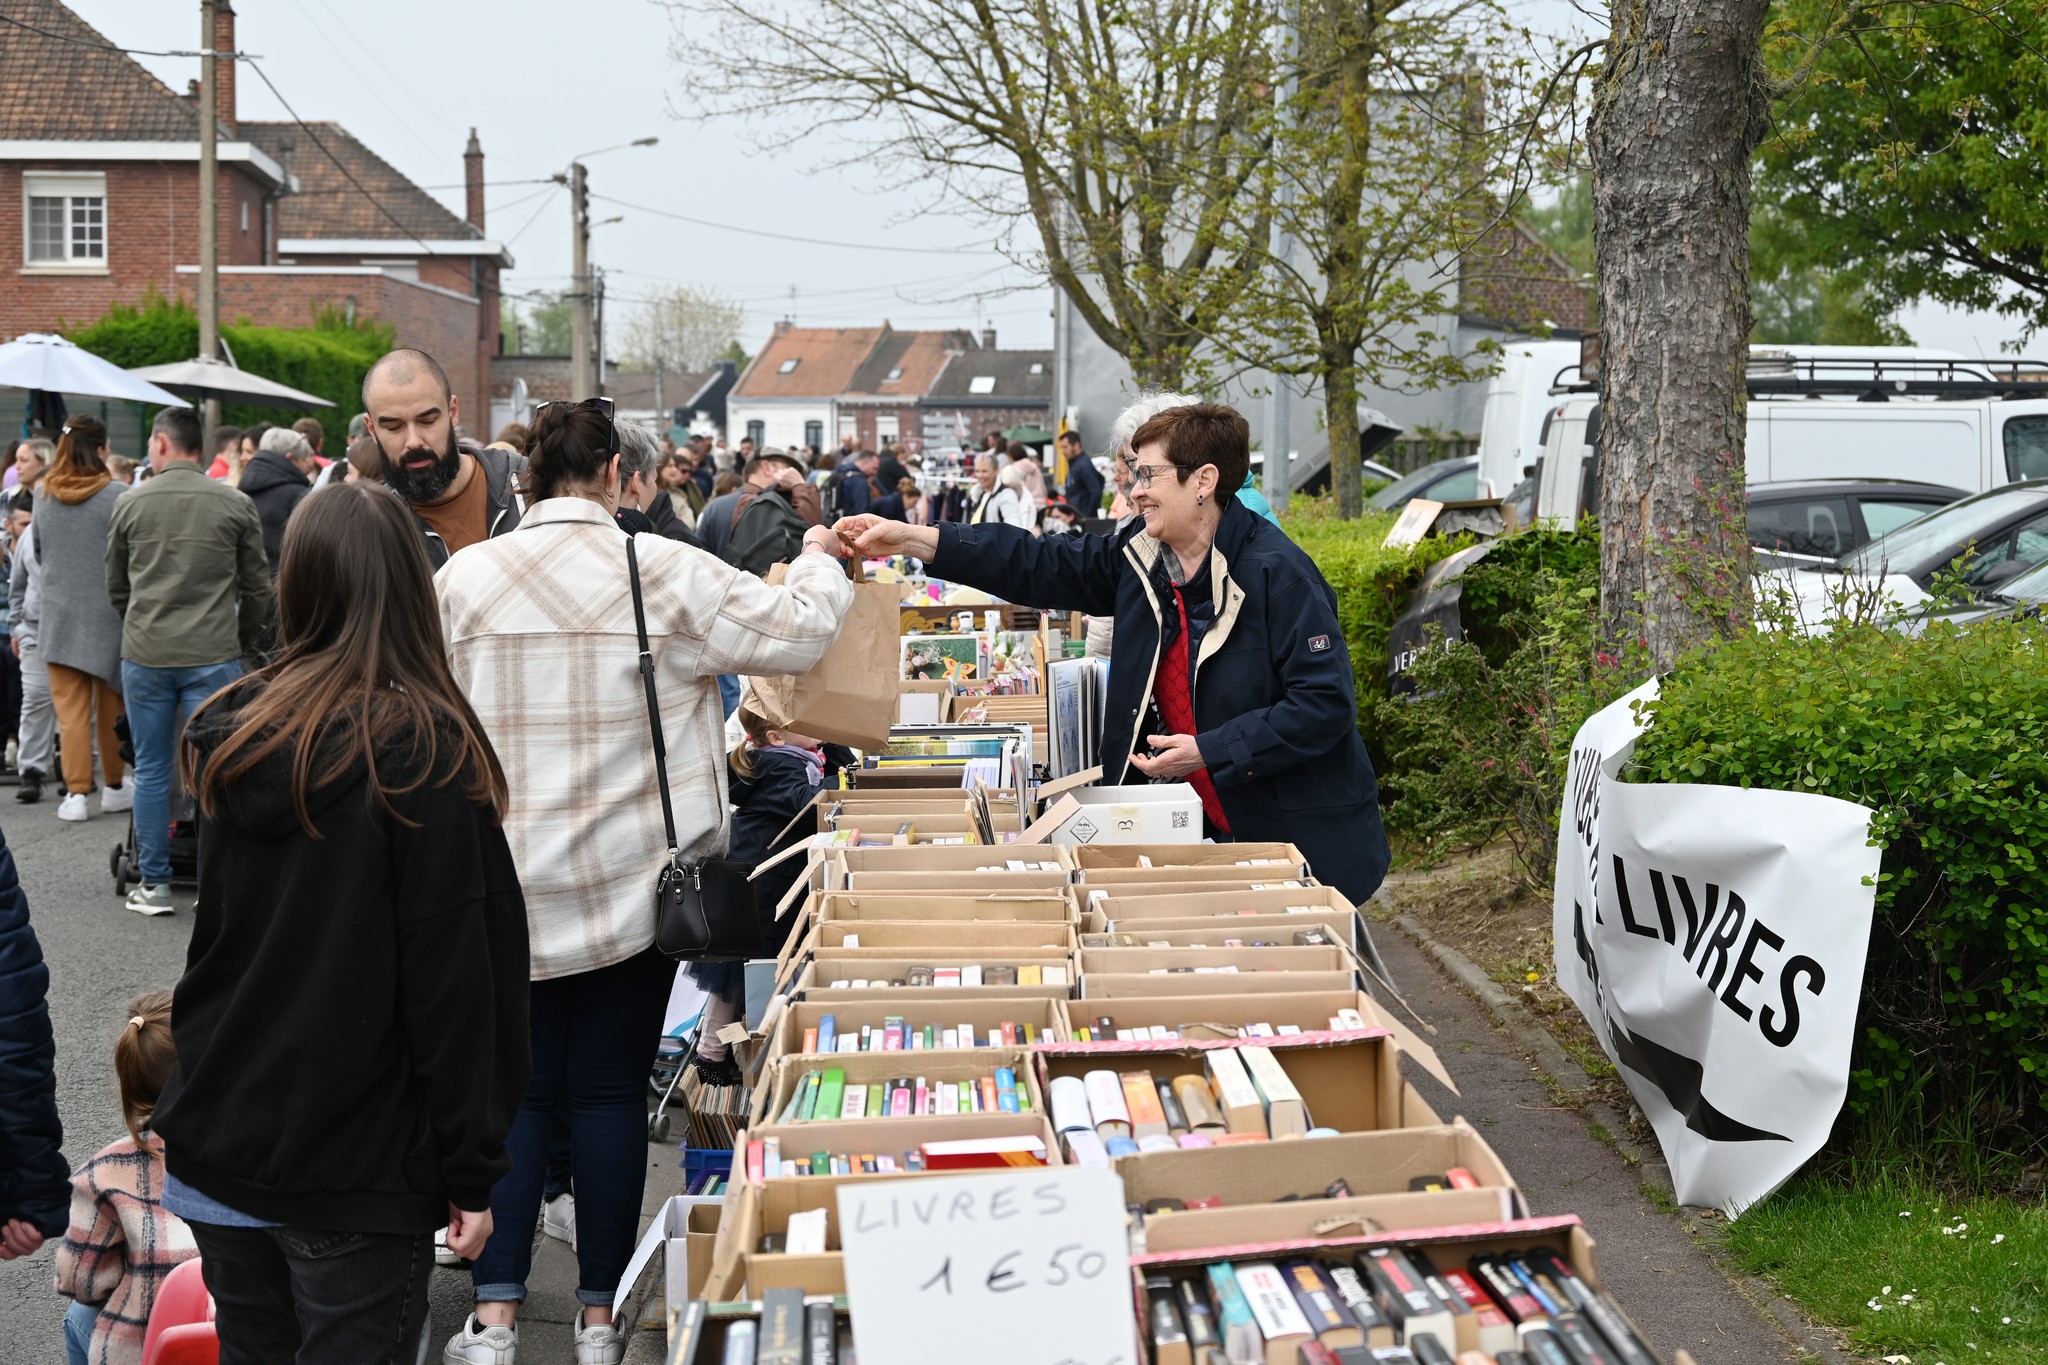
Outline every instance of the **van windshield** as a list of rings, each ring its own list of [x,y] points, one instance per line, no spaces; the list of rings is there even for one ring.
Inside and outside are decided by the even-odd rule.
[[[1837,565],[1846,571],[1876,574],[1888,571],[1911,572],[1930,556],[1975,540],[2016,513],[2048,499],[2048,486],[2009,486],[1954,503],[1843,556]]]

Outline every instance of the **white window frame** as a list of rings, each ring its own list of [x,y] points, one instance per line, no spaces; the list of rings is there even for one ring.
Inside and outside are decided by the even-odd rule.
[[[978,396],[994,394],[996,387],[996,378],[992,375],[979,375],[970,377],[968,389],[969,394]]]
[[[105,172],[66,172],[32,171],[22,175],[22,263],[24,272],[80,274],[109,274],[110,229]],[[36,200],[55,200],[62,204],[60,223],[64,253],[61,257],[34,258],[34,204]],[[97,227],[99,255],[77,253],[78,229]],[[81,220],[80,216],[97,214],[97,221]]]
[[[892,411],[877,413],[875,425],[877,442],[900,440],[900,413]]]

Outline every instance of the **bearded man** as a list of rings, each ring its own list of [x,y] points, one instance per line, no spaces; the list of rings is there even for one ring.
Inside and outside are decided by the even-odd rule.
[[[418,349],[400,348],[381,357],[364,376],[362,395],[381,479],[409,505],[418,519],[431,566],[437,570],[449,557],[472,544],[507,532],[519,525],[522,505],[518,487],[525,475],[525,458],[511,451],[462,443],[457,437],[458,404],[443,368],[433,357]]]

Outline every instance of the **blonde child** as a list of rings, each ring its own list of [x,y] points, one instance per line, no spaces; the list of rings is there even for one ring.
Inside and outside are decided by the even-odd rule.
[[[158,990],[133,999],[113,1051],[122,1111],[130,1134],[99,1152],[74,1175],[70,1226],[56,1255],[56,1290],[74,1300],[64,1322],[69,1365],[141,1365],[146,1327],[158,1288],[176,1265],[198,1254],[188,1226],[160,1204],[164,1172],[161,1143],[149,1129],[155,1106],[176,1060],[170,1024],[172,993]]]

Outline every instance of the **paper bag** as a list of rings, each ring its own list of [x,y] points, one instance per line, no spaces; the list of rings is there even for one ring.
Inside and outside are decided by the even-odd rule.
[[[854,597],[838,639],[807,674],[748,678],[755,702],[770,726],[865,750],[885,748],[896,712],[899,687],[900,603],[895,585],[866,581],[856,560],[853,567]],[[787,566],[776,565],[765,578],[770,585],[782,583]]]

